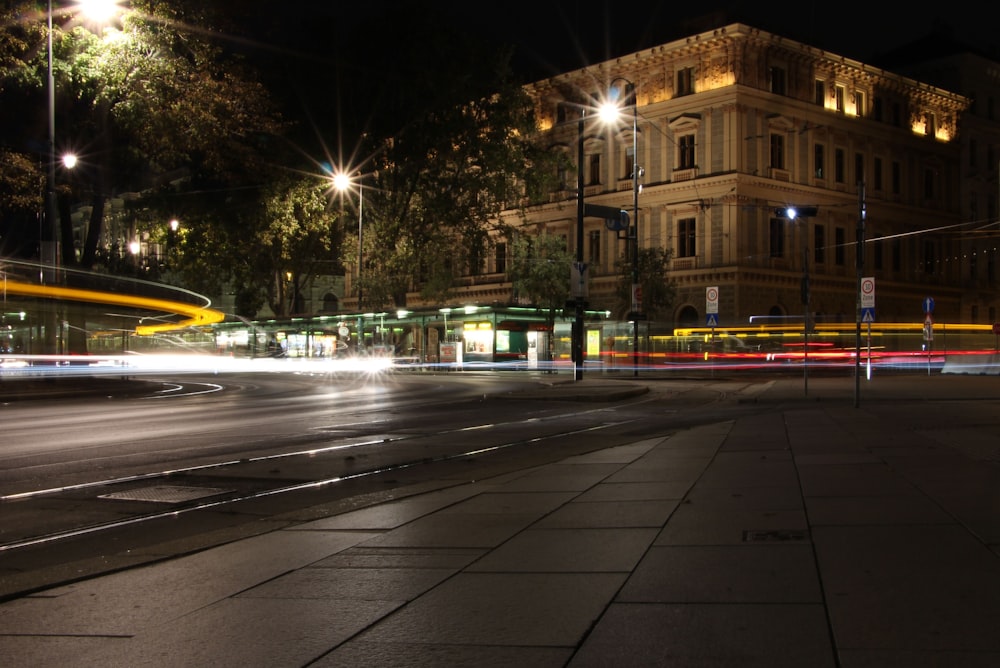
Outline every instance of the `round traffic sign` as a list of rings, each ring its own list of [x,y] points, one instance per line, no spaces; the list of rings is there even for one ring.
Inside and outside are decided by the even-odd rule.
[[[713,302],[718,300],[718,289],[713,287],[706,288],[706,299]]]
[[[863,294],[872,294],[874,291],[874,280],[870,278],[866,278],[862,280],[861,286],[861,290]]]

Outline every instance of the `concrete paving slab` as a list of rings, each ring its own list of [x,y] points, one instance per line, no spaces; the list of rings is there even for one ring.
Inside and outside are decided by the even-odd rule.
[[[406,569],[418,569],[422,568],[455,570],[463,568],[477,559],[486,551],[482,549],[443,548],[375,548],[358,546],[344,550],[312,564],[313,568]]]
[[[950,524],[954,522],[954,518],[943,510],[939,504],[920,494],[906,494],[897,496],[821,497],[806,497],[805,500],[810,523],[814,526],[831,525],[880,525],[923,524]]]
[[[439,668],[443,666],[505,668],[551,668],[565,665],[575,651],[568,647],[523,647],[488,645],[465,645],[417,643],[389,643],[350,641],[314,663],[310,664],[310,668],[343,668],[347,666],[377,666],[381,668]]]
[[[551,512],[571,500],[577,495],[573,492],[526,492],[508,491],[504,488],[498,488],[496,492],[484,493],[468,499],[442,510],[442,514],[454,514],[509,513],[521,515],[533,515],[541,517]]]
[[[610,607],[569,664],[567,668],[647,668],[651,666],[697,666],[701,668],[832,668],[837,665],[822,604],[791,604],[689,605],[616,603]]]
[[[740,509],[732,507],[681,505],[653,542],[657,546],[710,545],[740,545],[746,543],[746,531],[808,531],[809,523],[803,510],[768,510]]]
[[[564,505],[542,519],[533,526],[538,529],[575,528],[626,528],[649,527],[660,529],[678,506],[679,500],[659,501],[586,501],[578,500]]]
[[[647,603],[823,603],[811,544],[790,544],[768,545],[756,544],[751,545],[701,546],[654,546],[643,558],[616,598],[616,602]]]
[[[624,573],[464,573],[448,580],[358,637],[360,641],[387,643],[417,643],[462,645],[471,644],[568,648],[579,644],[626,578]]]
[[[535,521],[536,515],[528,513],[453,513],[448,515],[438,514],[423,517],[391,531],[365,541],[362,546],[367,548],[382,547],[408,547],[415,548],[438,547],[469,548],[494,548]]]
[[[920,525],[903,526],[814,527],[812,534],[827,596],[831,622],[838,645],[855,649],[884,649],[941,651],[958,648],[994,652],[1000,651],[1000,636],[996,632],[1000,618],[1000,564],[993,553],[959,526]]]
[[[456,573],[459,569],[405,568],[333,568],[328,565],[322,567],[299,569],[268,581],[238,594],[236,598],[284,598],[344,600],[348,599],[372,601],[378,600],[400,604],[413,599]]]
[[[470,566],[467,570],[474,572],[492,571],[501,572],[541,572],[552,573],[575,572],[629,572],[638,562],[655,537],[658,530],[649,528],[617,529],[530,529],[517,535]]]
[[[619,501],[666,500],[677,500],[682,499],[690,488],[690,484],[686,482],[657,482],[630,482],[618,483],[602,482],[589,489],[575,498],[580,502]]]
[[[112,574],[102,579],[86,581],[52,589],[41,594],[24,597],[0,606],[0,627],[3,633],[78,635],[130,635],[151,624],[169,622],[293,569],[303,567],[322,558],[370,538],[371,534],[355,533],[284,532],[278,531],[166,562]]]

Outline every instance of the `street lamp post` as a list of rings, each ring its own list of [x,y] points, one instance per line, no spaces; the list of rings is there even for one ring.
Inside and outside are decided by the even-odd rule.
[[[620,106],[632,103],[632,161],[631,168],[632,190],[632,225],[625,238],[631,241],[631,263],[632,267],[631,308],[629,315],[633,325],[633,368],[634,376],[638,376],[639,364],[639,321],[642,310],[642,299],[639,272],[638,200],[642,170],[638,165],[638,107],[635,84],[626,78],[620,77],[611,80],[609,101],[601,110],[616,117]],[[624,94],[619,104],[619,89],[615,86],[619,83],[623,85]]]
[[[577,155],[577,210],[576,233],[576,261],[578,270],[583,272],[583,245],[584,223],[584,178],[583,174],[584,166],[584,134],[586,114],[586,107],[581,107],[578,122]],[[574,366],[574,377],[576,381],[582,380],[583,372],[583,331],[584,309],[582,292],[578,289],[575,301],[575,319],[572,327],[571,346],[572,359]],[[578,280],[582,283],[583,277]]]
[[[48,275],[42,274],[43,282],[55,283],[59,259],[58,244],[59,237],[56,221],[55,186],[56,162],[55,137],[55,91],[53,57],[53,12],[51,0],[47,4],[47,103],[48,119],[47,174],[45,212],[47,222],[45,234],[49,239],[39,241],[40,259],[42,265],[49,267]]]
[[[801,299],[804,311],[803,318],[803,370],[804,394],[808,396],[808,359],[811,293],[809,279],[808,240],[808,226],[803,226],[803,274],[801,286]],[[818,214],[818,207],[787,207],[775,209],[775,216],[792,221],[799,219],[805,220]]]
[[[357,327],[359,352],[363,345],[363,327],[362,302],[363,298],[362,277],[363,255],[363,214],[364,192],[363,182],[359,178],[357,182],[359,198],[358,215],[357,278],[357,297],[358,314]],[[343,193],[353,185],[351,176],[343,172],[338,172],[333,179],[334,188]]]

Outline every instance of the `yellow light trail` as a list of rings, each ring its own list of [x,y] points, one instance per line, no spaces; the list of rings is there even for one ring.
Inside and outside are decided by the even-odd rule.
[[[164,331],[170,331],[189,327],[210,325],[224,320],[225,315],[220,311],[181,302],[131,295],[56,286],[43,286],[6,280],[5,285],[7,293],[53,299],[63,299],[151,309],[165,313],[184,315],[187,319],[172,323],[165,323],[153,325],[138,325],[135,330],[137,335],[145,336]]]

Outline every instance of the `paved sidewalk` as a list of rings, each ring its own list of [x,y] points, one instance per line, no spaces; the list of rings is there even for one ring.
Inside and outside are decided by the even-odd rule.
[[[41,592],[0,605],[0,645],[7,666],[688,666],[893,667],[1000,666],[1000,380],[980,377],[903,377],[864,383],[859,407],[853,407],[853,379],[818,378],[777,380],[763,393],[734,399],[760,404],[752,414],[461,486],[440,489],[318,520],[160,563]],[[571,395],[573,387],[549,389]]]

